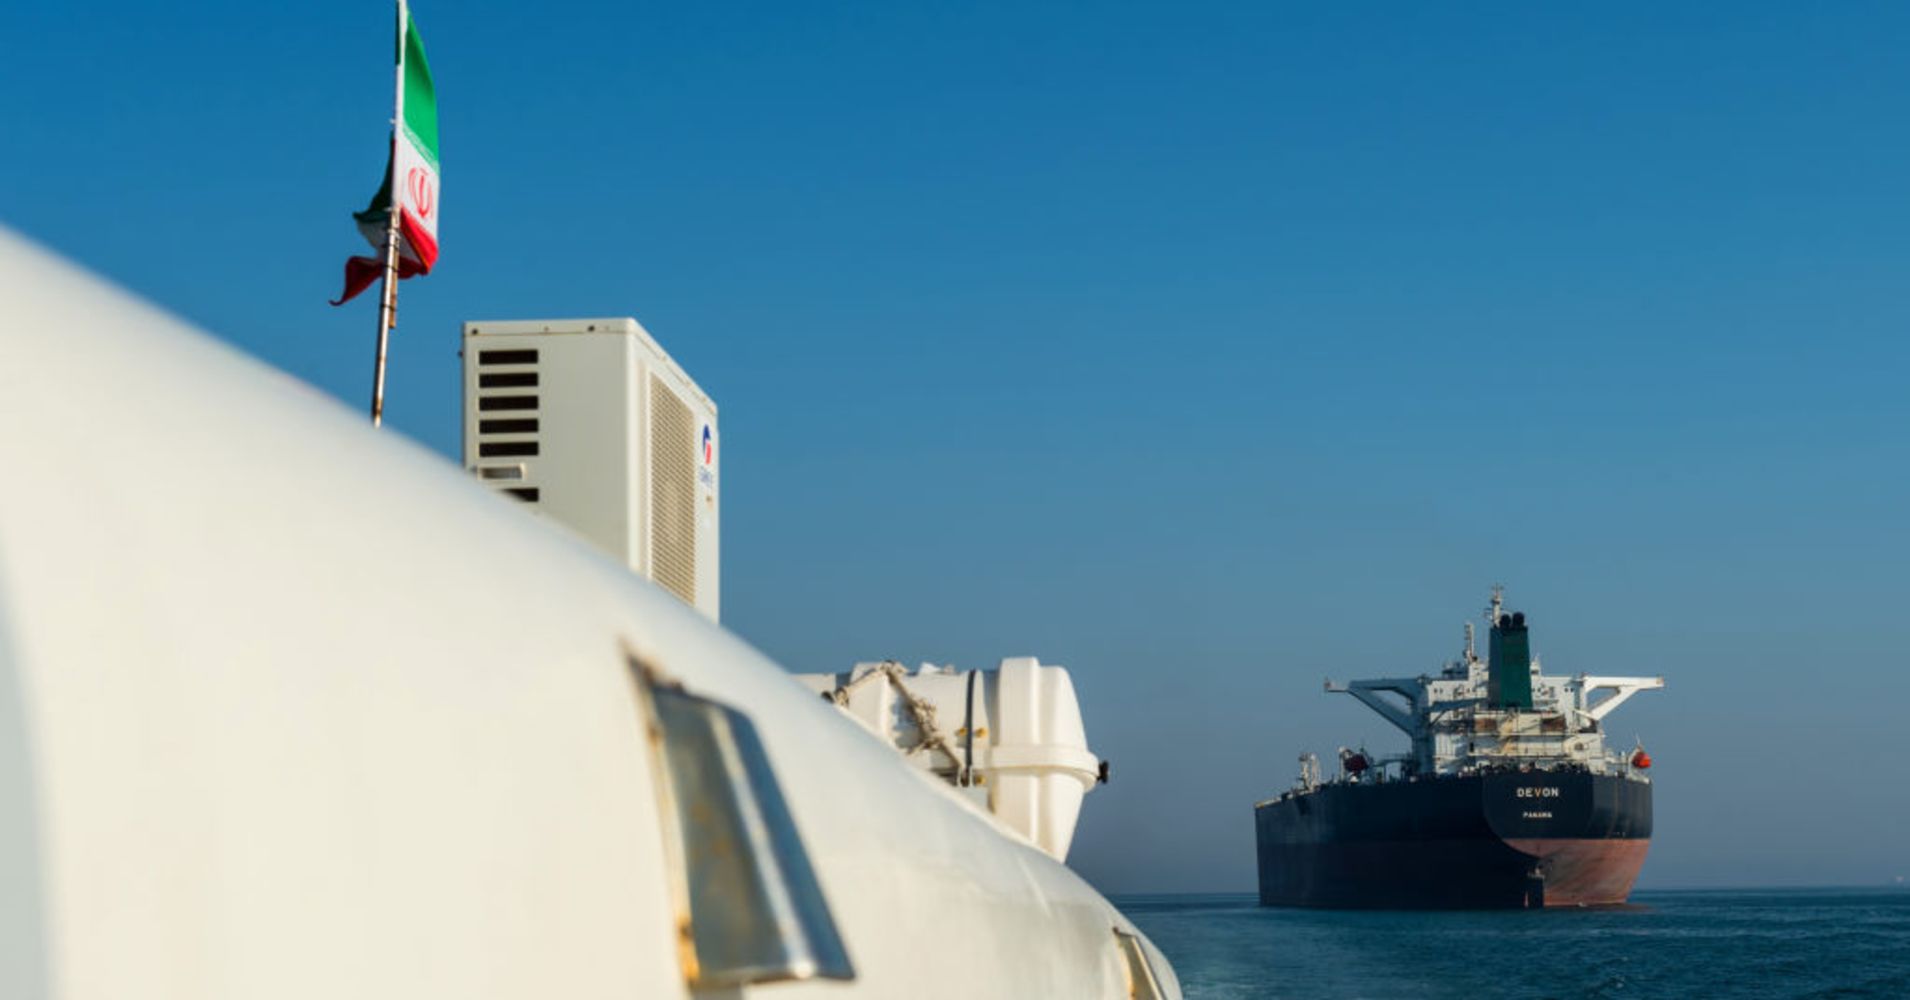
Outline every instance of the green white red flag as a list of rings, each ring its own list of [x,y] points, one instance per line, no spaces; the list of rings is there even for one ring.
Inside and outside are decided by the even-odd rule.
[[[353,215],[361,232],[376,251],[384,253],[395,200],[398,217],[399,251],[398,277],[405,278],[429,272],[437,260],[440,181],[437,106],[432,78],[421,39],[404,3],[399,1],[398,76],[396,125],[383,184],[366,209]],[[382,275],[385,265],[382,257],[353,256],[346,261],[344,294],[332,304],[341,305],[366,289]]]

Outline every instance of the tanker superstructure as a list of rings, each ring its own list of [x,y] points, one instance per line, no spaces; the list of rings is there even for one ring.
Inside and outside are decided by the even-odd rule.
[[[1341,748],[1339,774],[1323,781],[1316,755],[1302,754],[1302,776],[1292,789],[1255,806],[1261,905],[1357,908],[1507,908],[1620,904],[1625,901],[1644,861],[1652,829],[1651,762],[1641,746],[1615,753],[1605,743],[1603,719],[1639,691],[1663,688],[1662,678],[1543,674],[1522,613],[1507,613],[1496,587],[1488,609],[1489,659],[1479,659],[1468,623],[1464,655],[1434,675],[1327,683],[1327,691],[1350,694],[1410,737],[1408,753],[1381,757]]]

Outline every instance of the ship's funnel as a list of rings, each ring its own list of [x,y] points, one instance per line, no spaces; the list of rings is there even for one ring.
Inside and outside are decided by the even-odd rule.
[[[1531,656],[1529,635],[1522,612],[1501,616],[1491,629],[1489,641],[1489,677],[1488,700],[1492,707],[1529,710],[1533,707],[1531,676]]]

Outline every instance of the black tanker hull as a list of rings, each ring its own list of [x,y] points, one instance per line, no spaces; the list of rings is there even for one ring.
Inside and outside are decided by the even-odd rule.
[[[1505,908],[1617,904],[1625,901],[1646,855],[1652,824],[1650,784],[1625,777],[1574,772],[1524,772],[1367,784],[1337,784],[1263,803],[1256,807],[1260,900],[1263,905],[1356,908]]]

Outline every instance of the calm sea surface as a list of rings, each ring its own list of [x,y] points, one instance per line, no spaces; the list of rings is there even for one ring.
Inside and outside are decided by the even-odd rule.
[[[1727,997],[1910,998],[1910,890],[1640,891],[1627,909],[1518,912],[1426,913],[1261,909],[1249,895],[1123,897],[1116,901],[1173,962],[1189,1000],[1248,998]]]

